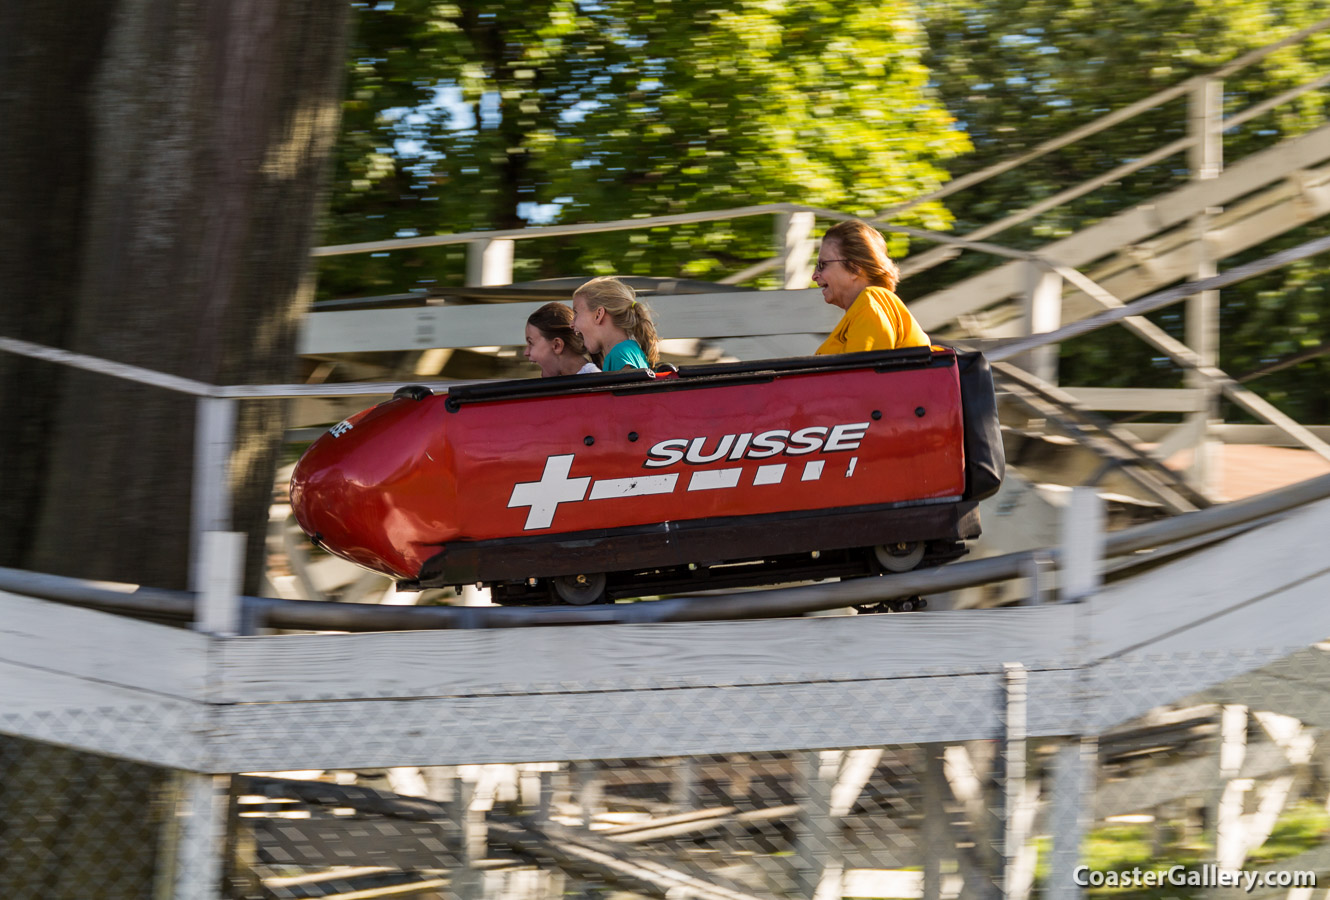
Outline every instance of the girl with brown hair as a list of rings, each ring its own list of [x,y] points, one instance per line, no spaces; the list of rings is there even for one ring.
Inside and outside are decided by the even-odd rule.
[[[524,353],[525,358],[539,366],[542,377],[595,373],[600,371],[595,363],[587,360],[585,347],[581,337],[573,330],[573,311],[562,303],[550,302],[537,309],[527,320],[525,332],[526,347]]]

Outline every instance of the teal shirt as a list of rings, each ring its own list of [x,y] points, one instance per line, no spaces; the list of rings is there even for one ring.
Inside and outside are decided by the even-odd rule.
[[[649,363],[645,354],[636,340],[630,338],[615,345],[605,357],[602,368],[603,372],[614,372],[626,367],[650,369]]]

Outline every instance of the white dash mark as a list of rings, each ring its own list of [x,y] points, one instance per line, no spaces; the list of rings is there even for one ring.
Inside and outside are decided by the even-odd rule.
[[[727,469],[697,471],[693,473],[688,487],[688,491],[708,490],[737,487],[743,470],[739,468],[729,468]]]
[[[608,499],[670,493],[675,489],[678,477],[677,473],[663,475],[641,476],[616,479],[605,479],[594,482],[588,500]]]

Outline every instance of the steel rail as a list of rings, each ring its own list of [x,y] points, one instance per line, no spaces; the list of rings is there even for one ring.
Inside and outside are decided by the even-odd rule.
[[[1108,534],[1105,543],[1105,556],[1121,556],[1152,547],[1161,546],[1291,510],[1295,507],[1330,498],[1330,475],[1323,475],[1241,500],[1214,506],[1196,512],[1143,524]]]
[[[124,585],[105,587],[106,582],[97,582],[45,573],[0,567],[0,591],[64,604],[134,616],[138,615],[192,622],[194,617],[196,596],[193,592]]]
[[[897,574],[884,578],[863,578],[825,584],[582,607],[470,607],[448,606],[406,607],[249,597],[241,598],[246,616],[259,626],[299,630],[364,632],[373,631],[529,627],[566,625],[692,622],[782,617],[971,587],[1025,576],[1035,556],[1058,562],[1057,548],[1031,550]],[[1105,539],[1105,558],[1136,554],[1137,562],[1150,558],[1143,551],[1259,520],[1330,497],[1330,474],[1249,498],[1108,534]],[[0,591],[118,613],[192,622],[195,593],[144,587],[129,593],[73,578],[0,567]]]

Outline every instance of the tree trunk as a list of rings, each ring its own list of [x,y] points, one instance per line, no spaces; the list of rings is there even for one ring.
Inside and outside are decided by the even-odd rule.
[[[0,334],[215,384],[278,383],[293,380],[295,332],[312,296],[310,251],[338,121],[348,3],[342,0],[0,0],[0,285]],[[0,353],[0,469],[5,481],[0,513],[0,565],[171,588],[188,587],[195,402],[181,395]],[[0,738],[0,749],[35,776],[19,794],[1,791],[0,838],[0,857],[20,864],[3,868],[0,889],[6,897],[138,899],[153,896],[154,840],[143,836],[151,777],[127,782],[116,761]],[[232,529],[249,532],[247,591],[257,589],[273,474],[283,427],[280,402],[255,402],[241,407],[231,471]],[[69,823],[38,836],[22,833],[15,815],[36,805],[39,821]],[[0,789],[14,781],[0,770]]]
[[[0,135],[0,281],[5,295],[0,302],[0,335],[56,347],[66,346],[84,229],[85,204],[92,154],[89,90],[110,24],[110,3],[63,0],[37,4],[16,0],[0,0]],[[47,471],[47,456],[58,388],[66,370],[0,351],[0,472],[5,480],[0,505],[0,565],[13,567],[25,564]]]
[[[23,217],[4,216],[59,246],[64,257],[9,251],[1,275],[28,288],[5,314],[51,321],[46,327],[23,329],[32,339],[213,384],[284,382],[293,378],[295,329],[312,295],[308,254],[338,118],[347,4],[342,0],[302,0],[277,4],[261,0],[120,0],[102,17],[107,24],[74,54],[52,39],[47,54],[29,61],[35,75],[68,55],[91,60],[31,106],[34,120],[66,109],[74,127],[48,126],[47,140],[33,140],[10,129],[5,157],[38,172],[54,151],[85,162],[86,178],[65,205],[44,213],[41,196],[5,198]],[[5,399],[35,412],[8,420],[28,423],[29,441],[16,449],[7,434],[0,443],[34,478],[17,508],[23,540],[6,540],[4,561],[37,570],[171,587],[188,587],[189,518],[195,402],[185,396],[78,371],[51,381],[58,394]],[[257,587],[267,502],[282,423],[278,403],[251,403],[241,411],[231,485],[237,503],[231,527],[251,534],[249,590]],[[69,11],[10,12],[22,27],[81,20],[81,4],[63,0]]]

